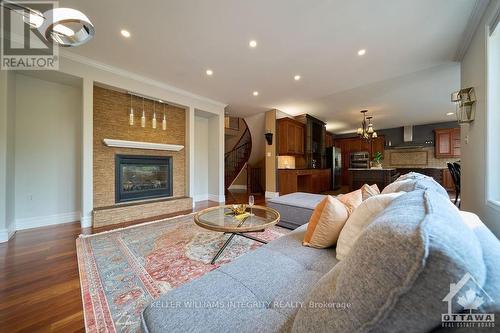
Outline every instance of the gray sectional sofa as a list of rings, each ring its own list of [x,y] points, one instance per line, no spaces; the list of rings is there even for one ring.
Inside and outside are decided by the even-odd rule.
[[[483,292],[480,311],[500,315],[500,242],[482,223],[466,224],[458,211],[443,194],[443,190],[432,183],[417,181],[410,187],[405,183],[407,193],[394,200],[361,235],[346,259],[340,262],[336,258],[335,249],[315,249],[301,246],[307,225],[303,225],[285,236],[168,293],[150,304],[141,315],[143,333],[176,332],[422,332],[442,329],[442,315],[449,311],[467,313],[452,296],[449,308],[444,300],[457,285]]]

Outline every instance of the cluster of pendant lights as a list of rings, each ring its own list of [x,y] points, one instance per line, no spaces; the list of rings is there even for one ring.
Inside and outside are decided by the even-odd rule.
[[[129,126],[135,126],[134,110],[132,105],[134,94],[130,93],[129,92],[130,97]],[[146,113],[144,107],[145,97],[141,96],[137,96],[138,98],[142,98],[142,113],[140,123],[141,127],[144,128],[146,127]],[[163,111],[162,130],[166,131],[167,127],[166,115],[165,110],[165,104],[162,100],[157,101],[163,106]],[[152,128],[157,129],[156,106],[156,100],[153,100],[153,107]]]

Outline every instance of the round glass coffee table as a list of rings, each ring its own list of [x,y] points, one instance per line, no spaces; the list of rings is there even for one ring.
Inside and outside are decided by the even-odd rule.
[[[211,264],[214,264],[225,249],[236,235],[250,239],[264,244],[268,242],[246,234],[250,232],[262,232],[266,229],[277,224],[280,220],[280,216],[279,212],[271,208],[260,206],[253,206],[252,209],[248,208],[246,210],[250,215],[242,218],[238,218],[233,214],[230,208],[233,205],[224,205],[203,210],[197,213],[194,218],[195,223],[199,226],[208,230],[221,232],[231,234],[229,238],[212,259]]]

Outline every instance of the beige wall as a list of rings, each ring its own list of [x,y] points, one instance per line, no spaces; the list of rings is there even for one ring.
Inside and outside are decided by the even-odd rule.
[[[15,139],[14,135],[15,117],[15,73],[6,71],[0,71],[0,243],[8,240],[15,233],[15,213],[14,200],[15,190],[14,186],[15,154],[14,149]]]
[[[462,174],[461,184],[462,190],[462,209],[477,213],[495,234],[500,238],[500,211],[487,204],[486,193],[486,141],[487,129],[486,71],[486,28],[492,20],[500,7],[500,1],[491,1],[481,22],[466,53],[461,65],[461,88],[474,87],[476,94],[477,101],[475,105],[476,111],[475,121],[468,125],[461,125],[462,146],[461,150]]]
[[[277,185],[276,181],[277,173],[276,169],[277,165],[276,156],[276,110],[271,110],[265,113],[265,131],[270,130],[273,134],[273,141],[272,145],[265,144],[265,170],[266,180],[265,185],[266,197],[272,197],[276,195],[277,191]]]
[[[15,149],[15,213],[17,230],[53,224],[51,221],[70,222],[79,220],[81,208],[81,124],[80,120],[82,111],[81,104],[82,95],[80,86],[67,85],[18,74],[16,78]]]
[[[94,208],[110,206],[115,205],[115,154],[167,156],[172,156],[174,169],[173,174],[173,197],[181,197],[186,195],[185,176],[185,148],[178,152],[115,148],[106,147],[103,143],[103,138],[171,144],[185,145],[186,113],[184,109],[172,106],[166,107],[167,125],[167,132],[161,129],[161,120],[163,116],[163,108],[157,113],[158,125],[157,129],[152,129],[151,120],[153,109],[153,101],[146,101],[145,106],[147,121],[145,129],[140,126],[140,121],[142,106],[142,100],[134,99],[133,106],[135,111],[135,126],[130,126],[128,120],[128,111],[130,107],[130,96],[124,93],[94,86],[94,148],[93,157],[94,165],[93,196]]]
[[[209,132],[208,119],[200,116],[195,116],[195,158],[194,162],[195,166],[195,180],[194,178],[195,188],[193,198],[195,202],[209,199],[208,198],[208,187],[209,169],[208,160],[209,156],[208,145],[208,138]]]

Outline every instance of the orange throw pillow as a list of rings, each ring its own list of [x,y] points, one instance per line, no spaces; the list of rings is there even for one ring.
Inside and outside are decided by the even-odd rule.
[[[345,194],[340,197],[338,197],[338,200],[342,202],[346,207],[349,213],[349,216],[362,202],[362,191],[363,190],[359,189],[358,190]]]
[[[381,194],[377,184],[370,185],[366,184],[361,188],[362,192],[362,201],[364,201],[370,197]]]
[[[348,212],[344,204],[337,199],[331,196],[326,196],[316,207],[309,221],[308,227],[304,238],[303,245],[315,248],[326,248],[335,245],[338,239],[339,235],[349,216]]]

